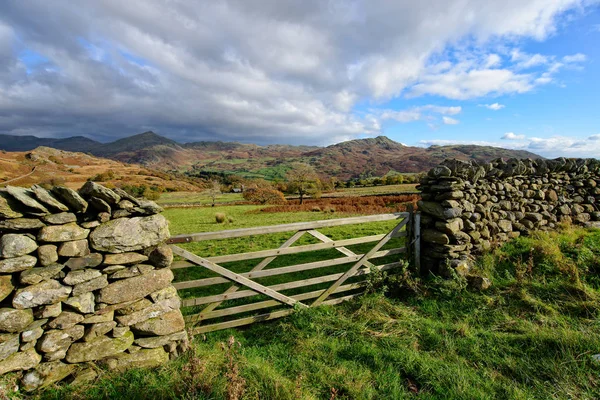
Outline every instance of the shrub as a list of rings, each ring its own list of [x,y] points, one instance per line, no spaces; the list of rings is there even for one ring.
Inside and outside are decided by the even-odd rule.
[[[275,204],[273,205],[285,204],[287,202],[282,192],[275,189],[260,187],[256,188],[251,188],[244,191],[243,196],[245,200],[261,204]]]
[[[215,215],[215,219],[217,223],[224,223],[226,219],[226,215],[223,213],[216,213]]]
[[[229,216],[228,218],[228,222],[231,223],[235,222],[234,221],[233,217]]]
[[[312,212],[320,212],[321,210],[321,208],[317,206],[313,206],[311,209]]]

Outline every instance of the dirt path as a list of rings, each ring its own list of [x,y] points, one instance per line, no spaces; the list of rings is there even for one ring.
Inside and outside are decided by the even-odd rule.
[[[27,174],[9,180],[4,182],[0,182],[0,186],[5,185],[12,182],[25,178],[33,174],[36,170],[37,166],[33,167],[32,171]]]

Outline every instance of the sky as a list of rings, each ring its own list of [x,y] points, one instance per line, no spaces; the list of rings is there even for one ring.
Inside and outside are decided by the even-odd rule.
[[[600,0],[264,0],[189,1],[185,0],[3,0],[0,4],[0,133],[49,137],[85,136],[105,142],[150,130],[181,142],[212,140],[290,144],[325,145],[353,139],[383,135],[407,145],[418,146],[470,143],[528,150],[547,157],[600,157]]]

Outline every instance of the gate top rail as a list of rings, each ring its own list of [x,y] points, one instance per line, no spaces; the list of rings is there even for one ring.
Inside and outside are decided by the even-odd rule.
[[[400,212],[398,213],[393,213],[335,219],[277,225],[219,231],[215,232],[206,232],[189,234],[185,234],[174,236],[167,240],[168,244],[196,242],[208,240],[236,238],[255,235],[276,233],[307,230],[371,222],[385,221],[406,218],[410,216],[410,212]]]

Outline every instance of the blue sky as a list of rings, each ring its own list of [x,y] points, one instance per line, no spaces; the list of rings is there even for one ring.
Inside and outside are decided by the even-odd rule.
[[[600,156],[600,45],[600,4],[598,0],[425,0],[421,1],[361,0],[298,1],[286,0],[195,2],[148,0],[103,0],[87,3],[6,0],[0,4],[0,133],[57,137],[81,135],[105,142],[149,130],[182,142],[202,140],[232,140],[262,144],[277,143],[325,145],[351,139],[384,135],[408,145],[427,146],[432,144],[473,143],[529,150],[547,156]]]

